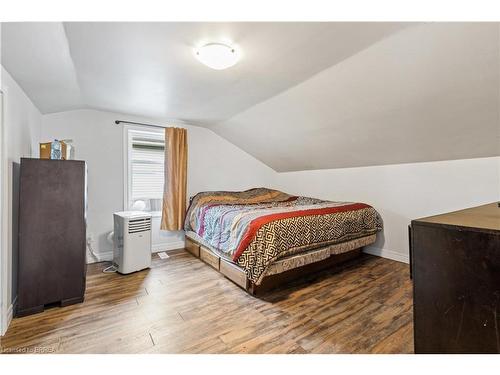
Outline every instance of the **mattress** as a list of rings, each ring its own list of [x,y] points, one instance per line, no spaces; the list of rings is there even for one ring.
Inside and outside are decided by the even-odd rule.
[[[383,227],[380,216],[374,208],[364,203],[326,201],[313,198],[290,195],[276,190],[260,188],[239,192],[205,192],[197,194],[191,201],[186,217],[185,230],[196,235],[195,240],[202,243],[223,258],[231,260],[244,270],[249,280],[256,282],[268,272],[269,267],[279,259],[308,252],[312,250],[373,235]]]

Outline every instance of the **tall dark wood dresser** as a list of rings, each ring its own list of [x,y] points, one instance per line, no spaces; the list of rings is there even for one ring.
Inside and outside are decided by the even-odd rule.
[[[500,208],[496,203],[411,221],[410,250],[414,289],[414,340],[416,353],[500,353]]]
[[[42,312],[47,305],[56,304],[63,306],[83,301],[86,281],[86,167],[85,161],[34,159],[22,158],[20,170],[19,205],[19,242],[18,283],[16,317]]]

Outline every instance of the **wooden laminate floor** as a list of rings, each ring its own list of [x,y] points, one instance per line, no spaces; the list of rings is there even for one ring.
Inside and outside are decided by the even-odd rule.
[[[7,353],[25,352],[32,353],[409,353],[413,352],[411,283],[407,265],[382,258],[366,255],[339,268],[328,270],[258,298],[252,297],[210,267],[180,249],[169,253],[170,257],[164,261],[155,256],[152,269],[125,276],[101,273],[106,263],[89,265],[88,270],[86,298],[84,303],[63,308],[56,307],[39,314],[13,320],[6,335],[0,339],[0,351]]]

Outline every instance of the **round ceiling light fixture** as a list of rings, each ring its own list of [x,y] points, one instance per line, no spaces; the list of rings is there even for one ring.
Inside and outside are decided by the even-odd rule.
[[[223,70],[228,68],[236,64],[239,57],[236,49],[228,45],[220,43],[210,43],[204,45],[200,47],[195,50],[195,55],[198,60],[205,65],[213,69],[219,70]]]

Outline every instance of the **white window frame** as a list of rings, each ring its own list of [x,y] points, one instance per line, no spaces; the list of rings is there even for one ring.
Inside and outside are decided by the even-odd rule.
[[[154,129],[150,127],[137,126],[133,125],[125,125],[123,132],[123,145],[124,167],[124,180],[123,209],[125,211],[130,210],[129,205],[129,201],[130,193],[132,189],[131,184],[131,180],[129,177],[131,174],[131,166],[129,162],[131,158],[131,150],[129,146],[131,142],[131,131],[137,132],[152,133],[164,134],[164,129],[158,128],[159,129]]]

